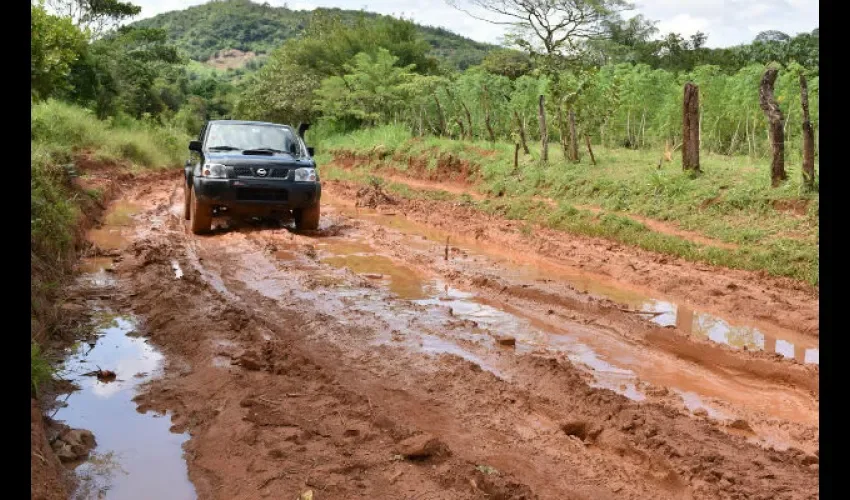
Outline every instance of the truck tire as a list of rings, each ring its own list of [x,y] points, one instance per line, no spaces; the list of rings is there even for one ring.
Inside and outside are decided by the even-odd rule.
[[[210,207],[198,200],[194,193],[194,189],[190,189],[191,205],[191,229],[194,234],[203,234],[210,231],[212,222],[212,213]]]
[[[184,216],[185,220],[191,220],[191,189],[188,182],[184,181]]]
[[[293,210],[293,214],[295,222],[295,226],[297,230],[314,230],[318,229],[320,216],[320,206],[318,203],[311,207]]]

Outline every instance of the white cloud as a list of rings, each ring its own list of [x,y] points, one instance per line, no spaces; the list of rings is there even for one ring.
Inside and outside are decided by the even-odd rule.
[[[699,31],[705,32],[710,25],[710,21],[704,18],[691,16],[690,14],[680,14],[667,21],[660,21],[657,26],[661,35],[671,32],[675,32],[687,37],[692,35]]]

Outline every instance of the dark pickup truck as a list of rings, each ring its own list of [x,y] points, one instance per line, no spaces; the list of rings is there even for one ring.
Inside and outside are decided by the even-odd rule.
[[[319,228],[321,188],[312,149],[306,146],[301,136],[289,126],[264,122],[225,120],[214,120],[206,123],[197,140],[189,142],[189,150],[196,154],[194,160],[188,160],[185,169],[185,219],[191,221],[191,230],[198,235],[211,229],[213,215],[222,212],[238,215],[287,218],[291,214],[298,230],[313,230]]]

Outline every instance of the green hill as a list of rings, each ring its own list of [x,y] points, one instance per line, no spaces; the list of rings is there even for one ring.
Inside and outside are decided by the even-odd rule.
[[[205,62],[218,55],[220,51],[229,51],[226,58],[215,58],[217,67],[240,65],[252,59],[254,55],[266,54],[305,30],[309,22],[312,11],[293,10],[285,7],[274,7],[245,0],[213,0],[206,4],[177,11],[169,12],[135,22],[134,26],[165,29],[170,39],[193,60]],[[495,46],[474,41],[455,34],[441,28],[418,26],[422,36],[432,47],[432,55],[459,69],[478,64]],[[360,14],[372,19],[382,15],[351,10],[331,9],[321,9],[338,15],[343,21],[354,21]],[[252,53],[246,56],[239,52]]]

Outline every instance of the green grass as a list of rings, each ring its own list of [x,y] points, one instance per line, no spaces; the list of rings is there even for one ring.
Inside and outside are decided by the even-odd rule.
[[[519,169],[513,167],[513,145],[504,143],[464,142],[434,137],[414,138],[404,128],[389,126],[337,135],[320,133],[315,140],[324,177],[356,180],[359,173],[395,172],[409,175],[407,158],[424,159],[432,170],[439,154],[451,154],[471,165],[473,187],[483,193],[504,195],[498,198],[474,203],[479,209],[513,219],[526,220],[559,230],[607,238],[650,250],[727,267],[763,271],[778,276],[785,276],[818,284],[818,194],[802,191],[799,158],[787,157],[788,181],[778,188],[770,188],[768,160],[705,154],[701,156],[702,175],[692,176],[682,171],[679,156],[657,168],[662,149],[640,151],[594,147],[597,165],[591,165],[585,150],[580,164],[566,161],[557,142],[550,145],[548,163],[539,162],[539,145],[531,145],[531,156],[520,155]],[[702,245],[673,235],[655,232],[627,215],[645,216],[738,247],[733,249]],[[329,166],[333,158],[352,154],[372,156],[368,163],[358,160],[356,170],[346,173]],[[557,209],[532,199],[541,196],[556,201]],[[579,207],[597,207],[607,212],[602,217]],[[803,207],[800,213],[774,208],[781,205]],[[408,197],[419,191],[408,188],[397,193]]]
[[[53,375],[53,370],[50,364],[44,357],[38,344],[32,341],[31,346],[31,394],[38,396],[38,389],[51,379]]]

